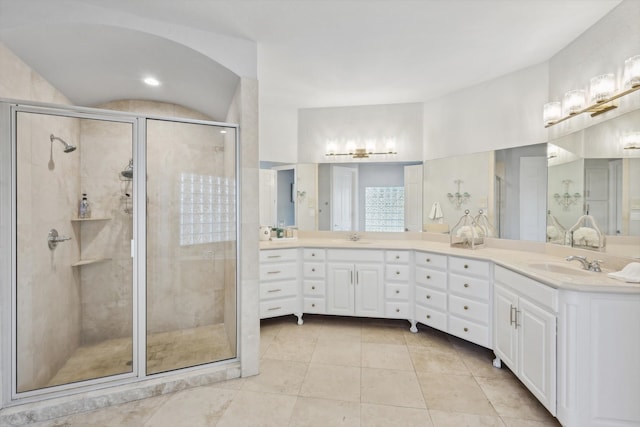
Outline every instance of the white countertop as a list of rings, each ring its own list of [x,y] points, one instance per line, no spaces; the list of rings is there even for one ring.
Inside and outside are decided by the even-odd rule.
[[[500,247],[487,246],[472,250],[451,247],[448,241],[433,241],[415,238],[403,239],[396,238],[390,239],[371,238],[365,237],[355,242],[349,240],[341,235],[334,238],[330,237],[325,238],[313,236],[260,242],[260,250],[304,247],[313,248],[343,248],[369,250],[380,249],[429,251],[443,254],[490,261],[560,290],[565,290],[589,292],[640,293],[640,283],[627,283],[607,277],[608,272],[619,270],[634,259],[607,256],[597,252],[580,251],[576,249],[560,247],[549,247],[545,243],[527,242],[509,242]],[[605,259],[601,272],[591,272],[583,269],[578,261],[569,262],[564,259],[568,254],[585,255],[590,259]],[[546,266],[557,271],[545,271]],[[500,246],[499,242],[493,245]]]

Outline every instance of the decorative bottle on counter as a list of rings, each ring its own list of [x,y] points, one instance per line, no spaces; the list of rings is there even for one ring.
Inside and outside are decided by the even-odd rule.
[[[78,215],[79,218],[90,218],[91,216],[91,210],[90,205],[87,199],[87,194],[83,192],[82,197],[82,198],[79,204],[79,208]]]

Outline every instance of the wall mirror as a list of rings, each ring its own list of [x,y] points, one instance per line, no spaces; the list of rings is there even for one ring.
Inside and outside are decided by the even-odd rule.
[[[558,233],[553,229],[570,229],[582,215],[588,214],[594,217],[600,230],[607,236],[640,236],[640,147],[632,138],[640,135],[640,109],[619,116],[557,139],[549,140],[548,179],[548,190],[549,230],[553,236],[548,236],[549,241],[560,244],[568,244],[567,239],[558,238]]]
[[[296,226],[299,230],[342,231],[383,231],[387,232],[420,231],[422,227],[423,162],[359,162],[282,164],[270,162],[261,162],[260,179],[260,225],[279,226]]]

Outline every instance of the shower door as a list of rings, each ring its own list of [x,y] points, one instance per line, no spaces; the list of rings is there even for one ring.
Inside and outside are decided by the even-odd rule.
[[[196,122],[184,122],[146,119],[147,208],[146,331],[146,373],[151,374],[228,359],[236,358],[236,262],[237,256],[236,203],[236,128]]]
[[[117,377],[124,378],[135,375],[133,264],[130,247],[133,233],[132,179],[122,174],[132,158],[136,121],[132,119],[35,107],[14,107],[12,114],[15,146],[14,222],[15,262],[14,284],[12,376],[14,395],[90,380],[98,382]],[[79,204],[85,193],[90,210],[79,211]]]

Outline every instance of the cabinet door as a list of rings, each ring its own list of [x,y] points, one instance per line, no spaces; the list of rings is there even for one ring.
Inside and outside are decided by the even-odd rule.
[[[355,273],[353,264],[339,263],[328,263],[327,293],[327,303],[326,308],[328,314],[347,315],[353,315],[354,305],[354,277]]]
[[[385,309],[384,303],[383,266],[380,264],[356,264],[355,269],[355,315],[359,316],[378,317],[384,317]]]
[[[520,298],[519,302],[518,325],[519,336],[518,353],[518,376],[525,385],[554,416],[556,413],[556,319],[554,315],[547,312],[530,302],[525,298]]]
[[[501,360],[515,372],[517,367],[516,364],[517,340],[518,342],[517,330],[514,326],[514,321],[515,311],[518,305],[518,296],[505,288],[496,283],[494,286],[494,352]]]

